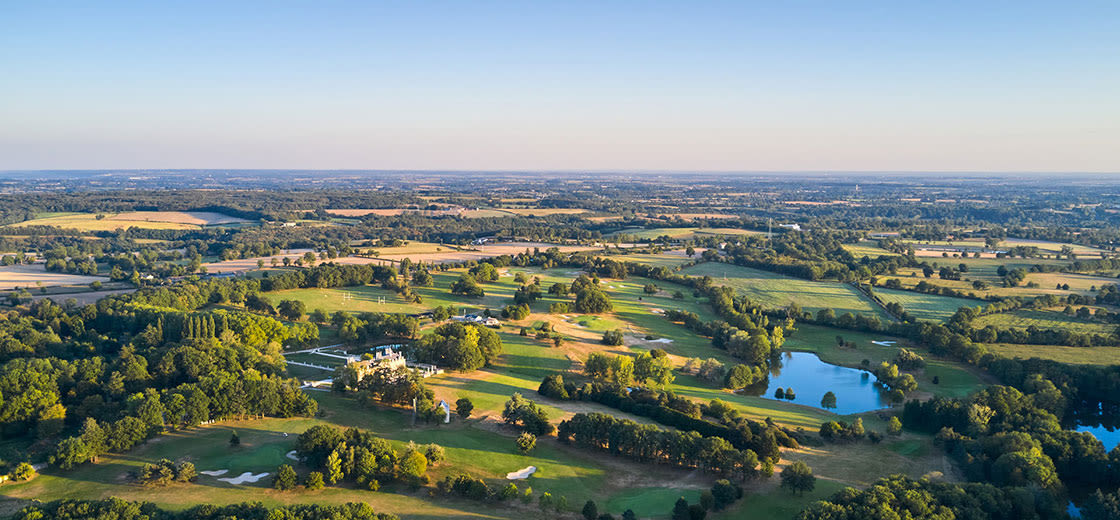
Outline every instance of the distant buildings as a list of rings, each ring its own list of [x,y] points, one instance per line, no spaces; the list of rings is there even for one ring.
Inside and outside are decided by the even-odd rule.
[[[467,314],[460,316],[453,316],[450,320],[455,321],[473,323],[493,327],[497,327],[501,325],[501,322],[497,319],[492,317],[488,317],[472,314]]]

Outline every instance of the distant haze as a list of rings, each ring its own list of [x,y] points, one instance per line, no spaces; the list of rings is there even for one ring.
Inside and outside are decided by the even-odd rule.
[[[1120,2],[653,2],[272,2],[100,3],[61,1],[6,4],[0,36],[0,170],[136,168],[262,168],[458,170],[1120,172]]]

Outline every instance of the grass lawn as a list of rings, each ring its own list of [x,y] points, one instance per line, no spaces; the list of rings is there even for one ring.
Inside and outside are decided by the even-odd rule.
[[[805,310],[814,312],[823,308],[832,308],[838,316],[847,312],[879,317],[882,321],[891,321],[888,315],[851,285],[835,282],[811,281],[720,262],[706,262],[683,269],[681,273],[693,276],[710,276],[715,284],[732,287],[755,302],[771,308],[783,308],[795,302]]]
[[[887,289],[875,287],[874,293],[886,303],[898,303],[910,314],[918,319],[933,321],[943,321],[950,317],[961,307],[977,307],[987,305],[984,301],[920,293],[909,291]]]

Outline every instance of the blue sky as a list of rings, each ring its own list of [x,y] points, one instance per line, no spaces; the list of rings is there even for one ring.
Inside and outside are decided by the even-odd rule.
[[[307,168],[629,170],[1120,171],[1120,3],[1116,2],[558,2],[0,2],[0,169],[135,168]]]

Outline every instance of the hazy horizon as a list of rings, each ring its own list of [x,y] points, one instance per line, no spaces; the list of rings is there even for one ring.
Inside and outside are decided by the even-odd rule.
[[[786,174],[1110,174],[1120,172],[1120,72],[1120,40],[1114,34],[1120,3],[906,4],[879,2],[773,4],[732,2],[563,3],[384,4],[340,1],[310,4],[296,2],[91,5],[80,2],[9,4],[0,58],[6,78],[0,90],[0,167],[2,171],[187,169],[457,171]]]

